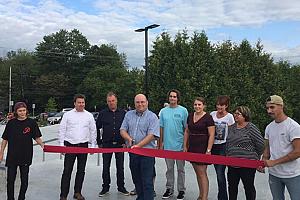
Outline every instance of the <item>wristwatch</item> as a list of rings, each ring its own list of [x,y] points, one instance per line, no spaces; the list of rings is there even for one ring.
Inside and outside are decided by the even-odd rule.
[[[211,149],[207,149],[207,151],[205,152],[210,153],[211,151]]]

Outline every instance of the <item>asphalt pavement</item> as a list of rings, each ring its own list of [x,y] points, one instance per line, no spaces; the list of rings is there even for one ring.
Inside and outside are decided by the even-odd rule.
[[[59,200],[61,175],[63,170],[63,158],[59,155],[61,154],[49,153],[44,154],[39,146],[34,146],[34,154],[33,163],[30,168],[29,181],[29,186],[26,195],[26,199],[31,200]],[[101,189],[102,181],[101,175],[102,171],[101,166],[102,162],[102,158],[101,154],[88,155],[88,160],[86,168],[86,173],[82,193],[86,200],[112,200],[121,199],[132,200],[136,199],[136,196],[125,196],[122,194],[118,193],[116,185],[116,171],[114,158],[112,161],[111,170],[111,177],[112,181],[109,194],[103,197],[97,197]],[[191,164],[186,162],[185,171],[186,169],[186,191],[185,200],[196,200],[199,194],[196,177]],[[156,158],[156,170],[157,176],[155,182],[155,190],[157,194],[156,199],[162,199],[162,196],[165,191],[166,180],[165,175],[166,167],[164,159]],[[270,200],[272,199],[268,183],[268,174],[256,173],[255,183],[257,194],[257,200]],[[57,138],[58,125],[51,125],[53,126],[42,127],[41,129],[44,141],[49,141],[48,145],[58,145]],[[213,166],[208,166],[209,186],[209,199],[212,200],[217,199],[217,188],[216,175]],[[129,192],[135,187],[132,182],[131,175],[129,168],[129,158],[127,152],[125,155],[125,186]],[[6,199],[5,171],[0,169],[0,199]],[[68,198],[69,200],[73,199],[73,187],[76,168],[75,164],[71,183],[70,192]],[[245,200],[244,189],[242,183],[239,184],[239,189],[238,200]],[[0,126],[0,133],[2,136],[4,126]],[[177,191],[176,194],[169,199],[176,199]],[[17,178],[16,189],[19,185]],[[289,200],[288,194],[286,194],[286,199]],[[17,198],[18,189],[15,190]],[[175,192],[176,190],[176,183],[175,185]]]

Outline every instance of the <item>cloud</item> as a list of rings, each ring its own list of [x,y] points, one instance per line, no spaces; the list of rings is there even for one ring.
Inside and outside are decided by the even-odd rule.
[[[92,44],[109,43],[117,45],[119,51],[126,53],[129,63],[133,66],[141,66],[144,62],[144,34],[134,32],[135,29],[154,23],[158,23],[162,26],[149,32],[149,43],[151,49],[151,43],[160,32],[167,31],[172,35],[176,34],[180,30],[186,29],[190,31],[198,30],[198,31],[221,27],[258,27],[262,26],[267,22],[291,20],[296,21],[300,21],[300,3],[296,0],[287,0],[283,1],[275,0],[255,0],[237,1],[215,0],[211,1],[201,0],[193,0],[187,1],[183,0],[163,1],[165,0],[124,1],[119,0],[77,1],[82,3],[89,4],[91,10],[70,8],[58,0],[41,0],[34,3],[28,0],[2,0],[0,4],[0,21],[1,25],[0,40],[0,56],[2,51],[15,50],[21,47],[32,51],[38,42],[42,41],[43,36],[56,32],[61,29],[65,29],[70,30],[75,28],[80,30],[88,39]],[[276,48],[270,48],[270,50],[276,50]]]
[[[287,48],[282,45],[278,45],[273,43],[269,41],[264,41],[263,43],[265,51],[268,52],[272,52],[272,55],[275,61],[285,60],[291,63],[292,64],[299,64],[300,62],[300,45],[298,45],[295,47],[291,48]]]

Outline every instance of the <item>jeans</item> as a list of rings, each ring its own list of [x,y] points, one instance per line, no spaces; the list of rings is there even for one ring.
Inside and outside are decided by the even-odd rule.
[[[10,200],[14,200],[14,186],[17,172],[17,168],[18,166],[8,166],[7,171],[7,199]],[[29,165],[25,165],[23,166],[19,166],[20,171],[20,174],[21,184],[18,199],[19,200],[25,200],[25,196],[28,186],[28,179],[29,169]]]
[[[299,189],[300,181],[300,175],[290,178],[280,178],[269,174],[269,184],[270,188],[273,198],[273,200],[284,200],[285,198],[284,192],[285,190],[285,185],[290,195],[291,200],[299,200],[300,196],[300,187]]]
[[[227,187],[225,173],[226,166],[224,165],[219,165],[215,164],[214,166],[216,173],[217,177],[218,189],[218,200],[228,200],[227,189]],[[226,144],[224,143],[222,144],[214,144],[212,150],[212,155],[220,155],[224,156],[225,154],[226,149]]]
[[[77,157],[77,170],[75,179],[74,192],[75,193],[81,193],[83,183],[85,174],[85,170],[87,158],[87,154],[65,154],[64,164],[64,168],[61,180],[61,192],[60,197],[67,197],[69,192],[71,176],[72,174],[74,163]],[[88,143],[70,144],[71,143],[65,141],[65,146],[80,147],[88,147]]]
[[[103,182],[102,186],[104,190],[105,189],[109,190],[111,181],[110,175],[110,171],[111,161],[113,153],[103,153],[102,158],[103,156],[103,167],[102,176]],[[116,164],[117,174],[117,183],[118,189],[123,189],[125,184],[124,181],[124,153],[122,152],[118,152],[120,153],[114,153],[115,155]],[[111,143],[103,143],[103,148],[122,148],[122,146],[117,144],[115,145]]]
[[[238,191],[238,187],[240,179],[241,179],[244,186],[246,200],[255,200],[256,198],[256,192],[254,184],[254,180],[256,171],[256,169],[248,168],[240,168],[228,167],[228,172],[227,176],[228,178],[228,182],[229,200],[236,200],[237,198]]]
[[[153,193],[154,189],[153,182],[153,175],[155,159],[153,157],[149,157],[137,155],[135,154],[129,153],[130,159],[130,168],[132,175],[133,181],[136,189],[137,195],[137,199],[135,200],[153,200],[154,198]]]

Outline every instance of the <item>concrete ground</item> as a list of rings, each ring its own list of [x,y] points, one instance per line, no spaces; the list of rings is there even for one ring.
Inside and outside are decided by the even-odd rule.
[[[34,156],[33,163],[30,169],[29,182],[29,187],[26,196],[28,200],[50,200],[59,199],[60,187],[60,181],[63,168],[63,159],[60,159],[60,154],[48,153],[44,154],[39,146],[34,146]],[[136,196],[125,196],[117,192],[115,175],[116,173],[114,160],[112,161],[111,172],[111,176],[112,182],[109,194],[103,197],[97,197],[101,189],[102,180],[101,175],[102,171],[101,166],[102,160],[102,156],[98,154],[88,155],[88,161],[86,169],[86,174],[82,193],[86,198],[88,200],[98,200],[96,199],[110,200],[123,199],[132,200],[136,199]],[[195,174],[190,163],[186,161],[186,194],[185,199],[190,200],[197,199],[199,193]],[[156,161],[156,169],[157,177],[155,183],[155,190],[158,196],[154,199],[161,199],[165,189],[165,185],[166,181],[165,176],[166,167],[163,159],[157,158]],[[257,173],[256,175],[255,184],[257,192],[257,200],[272,200],[268,184],[268,175],[266,174]],[[41,128],[44,141],[52,141],[47,144],[57,145],[56,136],[57,138],[58,125],[49,126]],[[217,188],[216,177],[213,166],[208,166],[208,174],[210,183],[209,194],[209,199],[212,200],[217,199]],[[125,154],[125,186],[129,192],[134,188],[131,177],[128,160],[128,154]],[[0,173],[0,199],[6,199],[5,184],[5,173]],[[245,199],[244,191],[242,183],[240,182],[239,189],[238,199],[241,200]],[[72,199],[76,164],[74,170],[74,175],[71,182],[70,194],[69,194],[68,199]],[[3,132],[4,126],[0,126],[0,135]],[[177,191],[174,196],[169,199],[176,199]],[[287,193],[286,195],[287,199],[290,199]],[[98,162],[100,162],[100,166],[98,166]]]

